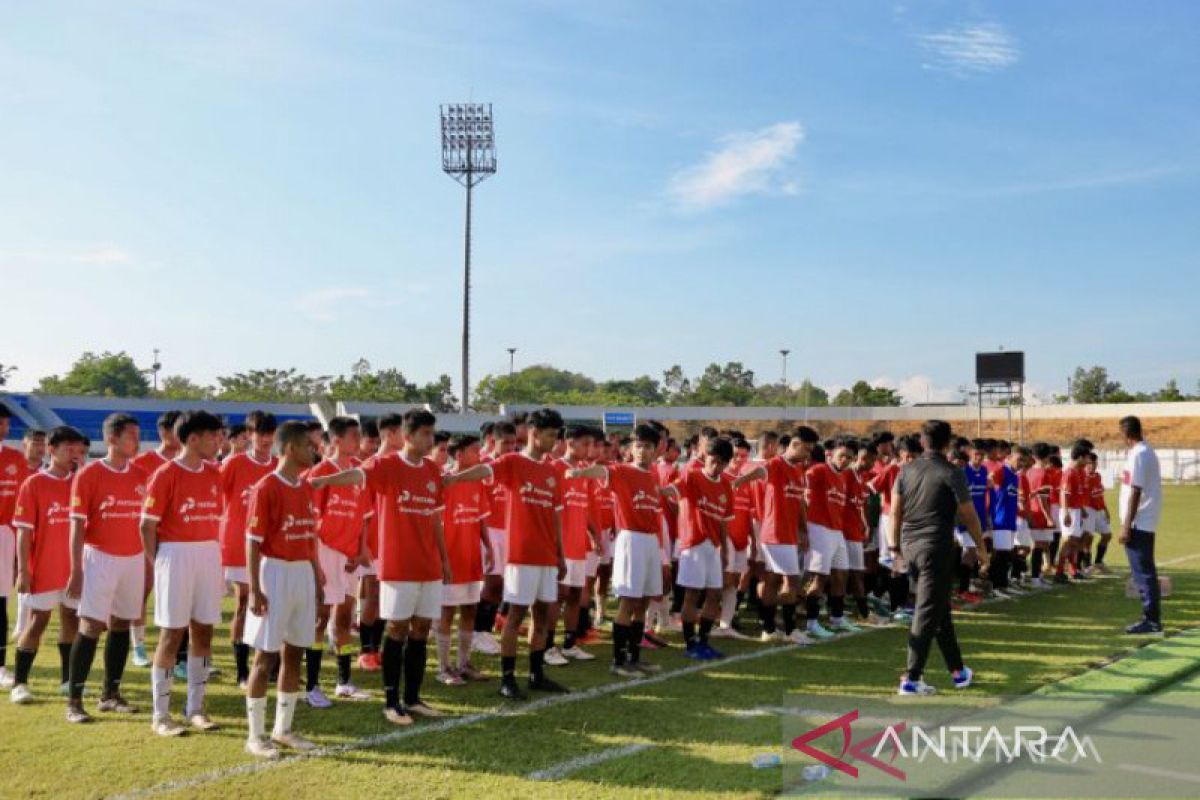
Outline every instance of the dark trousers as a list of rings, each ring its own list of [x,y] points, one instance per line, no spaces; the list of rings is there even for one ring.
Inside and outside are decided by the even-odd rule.
[[[1144,619],[1151,622],[1161,624],[1160,599],[1160,588],[1154,554],[1155,535],[1151,532],[1141,530],[1134,528],[1131,532],[1130,540],[1125,549],[1133,580],[1141,596]]]
[[[910,680],[919,680],[924,670],[932,642],[936,640],[948,668],[952,672],[963,668],[963,662],[952,620],[950,597],[957,570],[956,549],[951,542],[911,542],[903,544],[904,557],[915,583],[915,608],[908,641],[907,675]]]

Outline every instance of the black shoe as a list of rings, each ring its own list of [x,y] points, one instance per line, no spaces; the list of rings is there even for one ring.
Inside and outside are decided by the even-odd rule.
[[[499,694],[506,699],[515,700],[525,700],[527,695],[520,689],[515,680],[511,678],[507,678],[502,680],[499,690]]]
[[[657,647],[662,648],[668,648],[672,646],[664,639],[646,630],[643,635],[646,640]]]
[[[536,679],[532,677],[529,680],[528,686],[531,691],[539,691],[543,692],[565,694],[570,692],[569,688],[549,678],[543,676]]]
[[[1061,574],[1056,574],[1053,581],[1055,584],[1062,585],[1070,584],[1071,582],[1070,578],[1064,573],[1059,573]]]
[[[1146,620],[1142,620],[1125,628],[1125,633],[1132,635],[1144,635],[1161,634],[1163,631],[1161,624]]]

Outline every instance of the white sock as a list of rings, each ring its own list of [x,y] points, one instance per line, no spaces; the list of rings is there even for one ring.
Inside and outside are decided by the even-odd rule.
[[[819,621],[814,619],[807,621],[807,629],[811,631],[816,629],[819,625]]]
[[[247,697],[246,702],[249,726],[249,738],[252,740],[259,740],[265,737],[265,712],[267,700],[265,696],[260,698],[253,698]]]
[[[737,594],[737,589],[733,586],[723,588],[720,617],[721,627],[730,628],[736,610]]]
[[[134,625],[130,627],[132,642],[135,645],[144,645],[145,641],[145,625]]]
[[[154,666],[151,674],[154,718],[164,718],[169,715],[170,699],[173,674],[173,668],[161,668]]]
[[[293,717],[299,695],[299,692],[291,693],[277,692],[276,714],[273,729],[273,735],[278,736],[286,734],[291,731]]]
[[[470,652],[473,639],[473,631],[460,627],[458,634],[458,640],[457,665],[460,670],[466,667],[469,663]]]
[[[208,675],[210,658],[206,656],[193,656],[189,654],[187,661],[187,700],[185,712],[187,717],[203,712],[205,692]]]
[[[435,632],[438,662],[440,671],[450,671],[450,661],[451,639],[450,635],[439,630]]]

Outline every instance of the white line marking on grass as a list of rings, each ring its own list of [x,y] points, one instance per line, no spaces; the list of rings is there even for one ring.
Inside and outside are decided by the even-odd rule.
[[[649,749],[653,745],[645,743],[637,743],[592,753],[568,760],[548,768],[529,773],[526,778],[530,780],[543,781],[551,781],[560,779],[569,774],[588,767],[608,761],[630,755]]]
[[[1118,768],[1125,771],[1165,778],[1192,783],[1200,783],[1200,775],[1133,764],[1119,764]]]
[[[1180,557],[1163,562],[1157,566],[1163,567],[1170,566],[1182,563],[1199,558],[1200,558],[1200,553],[1196,553],[1186,556]]]

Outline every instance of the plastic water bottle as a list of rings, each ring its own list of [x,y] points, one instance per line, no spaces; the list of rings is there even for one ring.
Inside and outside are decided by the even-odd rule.
[[[805,766],[802,773],[805,780],[809,782],[816,782],[824,779],[830,775],[830,770],[827,766],[820,764]]]
[[[782,763],[782,759],[780,755],[776,753],[766,753],[755,756],[752,761],[752,766],[756,769],[767,769],[779,767]]]

